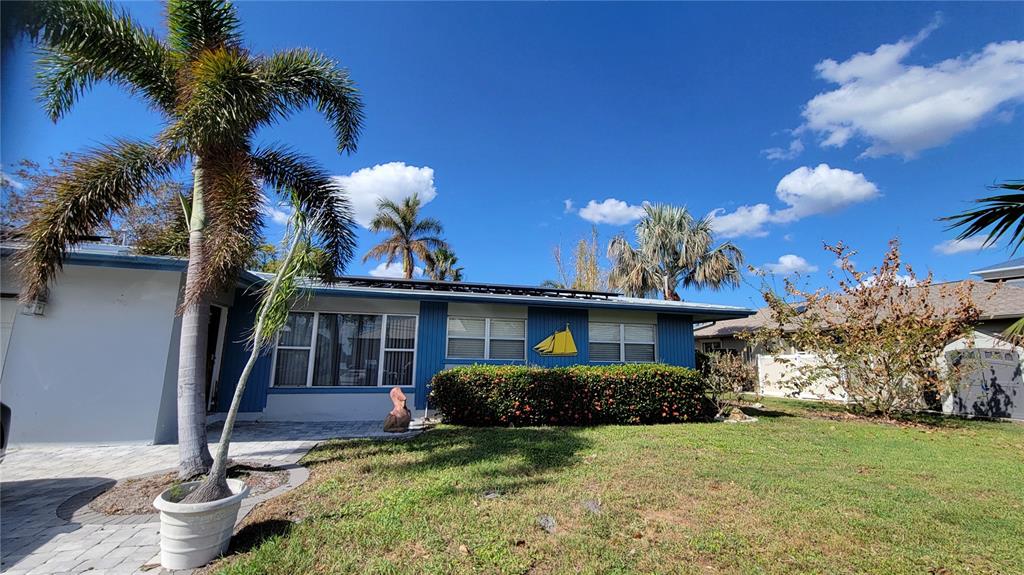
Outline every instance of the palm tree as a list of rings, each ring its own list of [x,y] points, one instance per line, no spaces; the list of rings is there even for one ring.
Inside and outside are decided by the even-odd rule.
[[[665,300],[679,300],[678,286],[717,289],[726,286],[738,286],[741,278],[739,269],[743,261],[743,255],[739,248],[729,241],[713,247],[714,238],[710,218],[695,219],[684,207],[644,204],[645,215],[636,226],[637,248],[623,236],[614,237],[609,246],[608,257],[613,261],[608,281],[612,289],[620,289],[628,296],[643,297],[659,291]]]
[[[1010,233],[1010,244],[1014,255],[1024,242],[1024,180],[1011,180],[989,187],[989,189],[1013,191],[1017,193],[999,195],[978,199],[974,203],[983,204],[981,208],[966,211],[956,215],[943,218],[940,220],[952,222],[947,229],[963,228],[956,240],[963,240],[980,234],[990,227],[984,246],[992,245],[1006,233]]]
[[[1024,244],[1024,180],[1010,180],[988,187],[992,190],[1004,190],[1018,192],[987,197],[974,201],[984,206],[974,210],[969,210],[940,220],[952,222],[947,229],[963,228],[956,240],[962,240],[978,235],[990,228],[984,246],[994,245],[1005,233],[1010,233],[1009,245],[1013,247],[1010,255],[1015,255],[1017,250]],[[1024,341],[1024,317],[1005,330],[1004,334],[1018,341]]]
[[[442,248],[448,249],[447,243],[440,237],[443,232],[441,223],[433,218],[419,218],[419,210],[422,202],[416,193],[397,203],[388,199],[381,199],[378,203],[378,212],[369,225],[371,230],[376,233],[387,232],[391,234],[387,239],[372,248],[363,258],[364,263],[371,259],[383,259],[388,266],[401,257],[404,278],[411,279],[415,268],[415,261],[417,256],[428,268],[431,264],[433,251]]]
[[[440,247],[432,251],[430,258],[426,261],[426,273],[432,280],[444,281],[461,282],[463,278],[463,267],[457,267],[458,259],[456,255],[447,247]]]
[[[260,241],[262,186],[297,199],[319,246],[327,255],[319,272],[326,277],[339,273],[353,253],[355,241],[350,205],[328,173],[307,158],[279,144],[255,146],[252,139],[259,128],[275,123],[308,106],[314,106],[332,126],[339,152],[354,152],[362,123],[362,103],[350,76],[328,57],[305,48],[264,55],[251,55],[243,46],[235,7],[225,0],[167,0],[167,40],[162,40],[133,21],[123,9],[91,0],[62,0],[35,3],[21,31],[41,42],[39,79],[41,101],[54,122],[64,117],[87,88],[100,81],[109,81],[140,97],[163,116],[163,130],[151,141],[118,139],[78,156],[55,183],[52,198],[41,207],[28,226],[29,242],[20,259],[24,301],[43,297],[75,240],[107,217],[143,200],[148,189],[182,169],[191,168],[191,202],[185,202],[189,238],[188,263],[183,302],[178,381],[179,475],[188,478],[208,471],[211,461],[206,439],[204,390],[207,325],[211,292],[229,284]]]
[[[210,472],[201,484],[181,501],[187,503],[201,503],[218,500],[232,495],[227,480],[228,455],[233,428],[249,378],[258,359],[287,321],[288,313],[301,291],[302,276],[316,272],[322,255],[319,249],[313,246],[309,234],[308,223],[300,206],[294,200],[292,214],[286,230],[284,243],[288,246],[283,258],[279,260],[273,278],[262,290],[254,328],[250,336],[250,353],[237,382],[230,406],[225,419],[215,456]]]

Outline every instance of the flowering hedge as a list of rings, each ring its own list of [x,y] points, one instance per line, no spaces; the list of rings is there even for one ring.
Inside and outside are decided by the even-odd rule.
[[[448,422],[467,425],[581,425],[607,423],[626,424],[664,423],[703,420],[714,414],[714,408],[707,398],[705,381],[696,370],[659,364],[633,364],[605,366],[578,366],[563,368],[477,365],[444,370],[433,377],[430,405],[440,411]]]

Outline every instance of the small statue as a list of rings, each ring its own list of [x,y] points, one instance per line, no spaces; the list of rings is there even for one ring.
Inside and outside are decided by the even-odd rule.
[[[411,413],[406,406],[406,397],[399,387],[393,387],[389,394],[394,406],[392,411],[386,417],[384,423],[384,432],[390,432],[399,433],[408,431],[411,420]]]

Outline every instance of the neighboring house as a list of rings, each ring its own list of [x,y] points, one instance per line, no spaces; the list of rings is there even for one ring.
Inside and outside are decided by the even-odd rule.
[[[968,359],[978,366],[965,374],[958,390],[944,401],[944,411],[951,413],[1008,417],[1024,419],[1024,382],[1021,375],[1024,347],[1012,345],[1001,333],[1014,322],[1024,316],[1024,258],[1001,263],[972,273],[981,276],[984,281],[972,283],[972,298],[982,312],[971,337],[952,342],[945,349],[944,360],[960,361]],[[698,349],[703,352],[724,351],[739,354],[751,364],[756,364],[762,394],[777,396],[796,396],[808,399],[846,400],[841,390],[829,389],[824,383],[798,393],[787,381],[794,374],[794,366],[816,361],[816,355],[790,348],[782,354],[769,355],[761,349],[753,349],[739,335],[762,328],[771,322],[770,310],[762,308],[749,317],[720,321],[694,329]],[[933,284],[930,289],[936,302],[940,301],[939,284]]]
[[[737,307],[622,297],[618,294],[500,285],[350,277],[330,285],[309,285],[274,346],[258,360],[243,398],[240,418],[287,421],[336,420],[382,420],[392,406],[387,393],[391,386],[401,386],[415,409],[424,409],[432,375],[447,367],[478,363],[553,366],[657,361],[680,366],[695,365],[693,323],[745,317],[753,311]],[[176,384],[180,319],[177,314],[186,261],[178,258],[139,256],[117,246],[84,246],[72,252],[43,304],[26,307],[16,304],[17,285],[9,263],[17,247],[2,248],[3,314],[9,344],[3,357],[0,396],[13,410],[12,443],[67,443],[172,442],[176,440]],[[245,271],[235,289],[214,298],[210,330],[208,399],[211,413],[225,413],[247,356],[246,339],[253,326],[256,290],[269,276]],[[577,356],[542,356],[533,347],[566,326],[575,340]]]

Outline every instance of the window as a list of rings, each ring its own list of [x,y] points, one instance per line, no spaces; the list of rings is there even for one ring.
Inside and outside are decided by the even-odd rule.
[[[655,326],[650,324],[635,324],[595,323],[591,322],[589,326],[589,360],[595,362],[620,362],[631,363],[654,362],[656,358],[655,339]]]
[[[459,359],[525,360],[526,344],[526,320],[514,319],[502,319],[450,317],[448,323],[447,358]]]
[[[274,387],[408,386],[413,384],[417,316],[292,312],[279,335],[274,363]]]
[[[702,344],[704,354],[722,350],[722,345],[720,341],[707,341]]]

